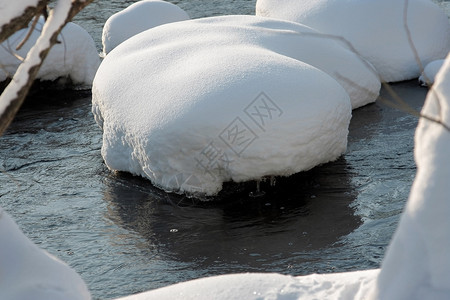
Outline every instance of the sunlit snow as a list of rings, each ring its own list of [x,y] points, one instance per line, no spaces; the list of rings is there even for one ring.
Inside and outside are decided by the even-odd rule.
[[[361,55],[374,65],[384,81],[391,82],[411,79],[419,77],[421,71],[413,51],[413,44],[423,66],[431,61],[444,58],[450,50],[450,26],[447,15],[436,4],[429,0],[380,0],[372,1],[350,0],[346,1],[336,0],[258,0],[256,6],[256,15],[278,18],[302,23],[325,33],[343,37],[351,43]]]
[[[351,115],[351,106],[348,94],[337,81],[319,69],[285,55],[281,43],[296,44],[291,38],[297,24],[258,18],[254,16],[230,16],[171,23],[148,30],[127,40],[106,56],[99,69],[93,84],[93,111],[97,121],[103,128],[102,156],[111,170],[124,171],[150,179],[154,184],[168,191],[210,195],[218,194],[224,181],[240,182],[260,179],[265,176],[288,176],[338,158],[346,150],[348,126]],[[307,42],[302,43],[301,38],[297,45],[308,48]]]
[[[183,10],[177,6],[168,2],[157,0],[143,0],[135,3],[110,17],[106,22],[103,29],[102,38],[104,56],[121,43],[131,37],[143,31],[160,25],[172,22],[187,20],[189,19],[188,14]]]

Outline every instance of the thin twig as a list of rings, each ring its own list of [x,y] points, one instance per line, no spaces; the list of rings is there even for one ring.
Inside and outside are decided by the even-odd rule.
[[[6,89],[5,89],[0,97],[0,101],[7,101],[7,105],[0,117],[0,134],[1,136],[11,122],[21,106],[33,83],[42,64],[49,52],[52,46],[57,42],[57,38],[64,25],[72,19],[76,14],[93,1],[94,0],[72,0],[70,10],[69,8],[68,14],[63,24],[58,28],[52,32],[49,41],[49,47],[41,50],[39,54],[40,60],[27,66],[27,68],[22,70],[23,74],[27,73],[27,81],[19,85],[16,81],[12,80]],[[5,91],[8,91],[7,96],[5,96]],[[14,92],[15,96],[11,96]]]
[[[385,104],[392,107],[396,108],[412,115],[416,117],[420,117],[420,112],[415,109],[409,105],[406,101],[401,98],[388,83],[384,82],[382,82],[383,87],[385,88],[388,93],[393,99],[394,101],[386,99],[386,98],[379,97],[380,100]]]
[[[17,51],[18,51],[23,47],[30,37],[34,31],[38,21],[40,17],[40,14],[39,14],[35,16],[32,24],[27,33],[27,34],[23,40],[17,45],[16,50]]]
[[[437,118],[432,117],[422,114],[419,116],[427,120],[437,123],[442,126],[448,131],[450,132],[450,126],[443,122],[443,116],[441,115]],[[443,109],[441,108],[440,99],[438,93],[434,87],[434,86],[430,89],[429,94],[433,94],[435,97],[436,103],[439,107],[438,108],[439,113],[441,114],[443,113]]]
[[[412,35],[408,24],[408,19],[407,21],[408,16],[409,0],[405,0],[404,5],[403,17],[403,21],[404,29],[405,29],[409,45],[413,53],[415,59],[418,65],[421,72],[422,74],[424,70],[419,54],[412,39]],[[427,83],[429,82],[428,78],[425,78]]]
[[[5,40],[14,33],[23,28],[27,28],[29,23],[35,15],[41,12],[47,6],[48,0],[38,0],[38,2],[35,6],[31,5],[32,6],[26,6],[21,3],[20,5],[25,6],[22,14],[15,17],[8,23],[0,27],[0,43]],[[11,3],[15,1],[9,1],[8,5],[15,5],[19,3],[24,1],[16,1],[13,3]]]

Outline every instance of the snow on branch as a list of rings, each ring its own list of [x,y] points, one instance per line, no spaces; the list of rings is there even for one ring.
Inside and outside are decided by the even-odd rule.
[[[76,14],[94,0],[58,0],[54,9],[50,12],[49,17],[45,24],[41,34],[35,45],[30,50],[24,61],[17,70],[12,80],[0,97],[0,135],[2,135],[13,119],[23,102],[33,82],[36,77],[41,66],[51,48],[57,41],[57,37],[63,28]],[[24,22],[27,27],[29,21]],[[32,0],[28,0],[30,3]]]
[[[11,0],[0,0],[0,9],[2,13],[0,20],[0,43],[7,39],[12,34],[19,30],[27,27],[32,18],[43,13],[46,9],[48,0],[26,0],[16,1],[15,3],[11,3]]]

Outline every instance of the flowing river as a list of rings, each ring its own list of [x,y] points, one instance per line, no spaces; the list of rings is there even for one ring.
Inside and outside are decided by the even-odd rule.
[[[8,131],[0,140],[0,205],[10,213],[28,237],[41,247],[65,261],[83,277],[95,299],[113,298],[205,276],[241,272],[276,272],[295,275],[360,270],[379,267],[390,239],[396,227],[415,175],[415,165],[413,156],[414,132],[418,120],[405,112],[391,108],[382,100],[354,111],[350,127],[348,150],[339,160],[288,178],[279,178],[275,187],[262,183],[265,195],[256,199],[248,196],[257,186],[253,183],[227,186],[224,193],[212,202],[203,202],[163,192],[151,185],[149,181],[126,174],[113,174],[105,167],[100,153],[102,134],[91,113],[91,96],[89,91],[52,91],[34,91]],[[192,18],[228,14],[254,14],[255,0],[170,0],[187,11]],[[136,1],[97,0],[76,18],[76,22],[92,34],[100,52],[102,27],[107,17]],[[415,80],[391,85],[398,94],[417,111],[421,109],[428,89],[419,87]],[[381,98],[389,100],[390,96],[383,88]],[[443,7],[448,10],[448,2],[439,2]]]

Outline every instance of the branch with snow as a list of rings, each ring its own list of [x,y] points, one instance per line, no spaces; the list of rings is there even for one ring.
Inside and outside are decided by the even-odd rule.
[[[11,35],[17,31],[27,27],[32,18],[46,10],[48,0],[26,0],[16,1],[13,5],[10,0],[0,0],[0,9],[2,13],[0,20],[0,43],[7,39]]]
[[[13,119],[23,102],[42,64],[49,52],[52,46],[56,44],[58,35],[63,28],[76,14],[94,0],[59,0],[54,9],[50,12],[49,17],[45,24],[41,35],[15,74],[12,80],[0,97],[0,135],[2,135]],[[9,23],[17,24],[19,19],[23,21],[23,26],[27,26],[33,15],[28,19],[29,9],[36,0],[28,0],[23,4],[19,5],[14,9],[10,9],[5,12],[10,13]],[[5,31],[11,34],[12,30],[7,25],[2,25],[2,31],[0,35]],[[34,15],[39,14],[37,4],[48,1],[40,1],[35,5]],[[18,8],[23,10],[21,15],[17,14]],[[5,19],[9,19],[6,15]],[[0,5],[3,5],[0,1]]]

